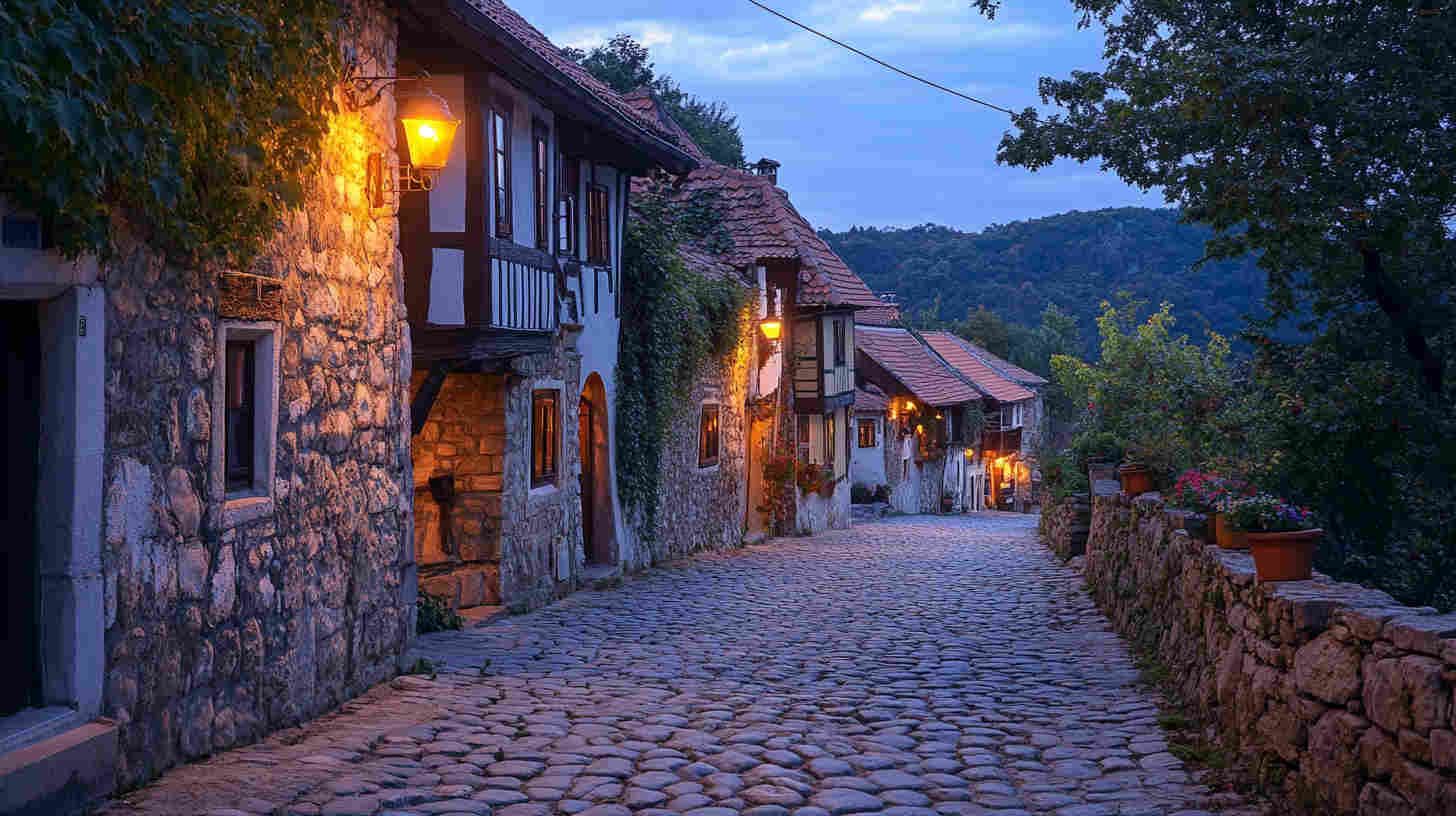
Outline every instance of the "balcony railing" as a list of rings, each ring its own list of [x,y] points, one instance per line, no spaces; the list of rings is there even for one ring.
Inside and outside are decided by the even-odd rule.
[[[560,318],[557,261],[551,254],[498,239],[491,239],[482,262],[474,265],[464,262],[467,253],[459,252],[449,255],[435,254],[430,276],[424,281],[422,276],[407,276],[407,287],[429,287],[422,297],[408,298],[411,324],[424,328],[495,329],[522,332],[551,333],[559,327]]]

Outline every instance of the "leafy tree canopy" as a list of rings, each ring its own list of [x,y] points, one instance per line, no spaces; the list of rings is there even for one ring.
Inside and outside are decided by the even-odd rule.
[[[1386,348],[1434,400],[1447,402],[1456,316],[1456,172],[1456,7],[1427,0],[1130,0],[1073,0],[1086,25],[1095,20],[1106,28],[1106,70],[1074,72],[1069,79],[1041,79],[1041,98],[1065,110],[1042,118],[1031,107],[1012,118],[1018,132],[1002,138],[998,160],[1036,170],[1061,157],[1099,161],[1125,180],[1145,188],[1160,186],[1191,220],[1208,224],[1218,232],[1207,248],[1213,257],[1234,258],[1256,250],[1269,283],[1269,303],[1275,315],[1306,314],[1322,325],[1376,311],[1384,321],[1365,341]],[[983,11],[995,10],[991,0],[975,0]]]
[[[743,167],[746,162],[736,116],[731,114],[723,101],[709,102],[687,93],[669,76],[656,74],[647,48],[626,34],[617,34],[606,43],[587,51],[575,48],[562,48],[563,54],[580,64],[598,79],[620,93],[628,93],[644,86],[650,88],[669,114],[714,161],[734,167]]]
[[[0,140],[0,170],[8,200],[50,222],[58,247],[69,255],[107,251],[112,214],[121,213],[149,233],[154,244],[182,257],[244,260],[275,232],[280,211],[302,200],[302,180],[316,165],[338,75],[339,5],[331,0],[7,0],[0,8]]]

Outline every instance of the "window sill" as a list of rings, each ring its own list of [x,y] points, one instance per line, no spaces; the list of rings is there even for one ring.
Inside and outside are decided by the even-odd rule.
[[[560,492],[560,488],[554,484],[547,484],[531,488],[528,493],[528,499],[533,501],[539,499],[548,497]]]
[[[715,461],[705,464],[699,463],[696,469],[697,473],[704,474],[715,472],[720,469],[720,461]]]
[[[272,515],[274,510],[273,499],[264,495],[250,495],[242,494],[226,499],[223,504],[221,525],[223,529],[233,528]]]

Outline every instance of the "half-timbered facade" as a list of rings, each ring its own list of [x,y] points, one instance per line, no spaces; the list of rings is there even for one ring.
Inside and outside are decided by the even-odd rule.
[[[422,588],[455,607],[484,613],[502,607],[534,608],[579,586],[589,567],[618,565],[621,522],[612,473],[616,359],[622,290],[620,256],[631,177],[657,167],[683,172],[695,164],[669,134],[625,105],[621,98],[559,54],[558,49],[507,6],[491,0],[419,1],[402,16],[399,49],[401,75],[428,76],[428,89],[441,96],[462,122],[451,161],[428,194],[405,196],[400,208],[400,244],[413,346],[412,408],[417,550]]]

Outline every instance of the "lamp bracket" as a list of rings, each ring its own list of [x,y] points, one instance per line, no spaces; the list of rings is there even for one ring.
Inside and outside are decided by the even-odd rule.
[[[350,54],[343,63],[341,77],[341,93],[345,106],[350,110],[355,111],[370,107],[379,102],[385,91],[402,82],[417,82],[429,80],[430,75],[426,70],[414,75],[366,75],[362,73],[362,65],[356,54]]]
[[[438,178],[438,171],[419,170],[409,163],[401,163],[396,159],[387,159],[382,153],[376,152],[369,155],[366,164],[366,180],[365,193],[371,207],[375,209],[388,207],[393,214],[398,212],[400,194],[413,192],[428,192],[433,189]]]

